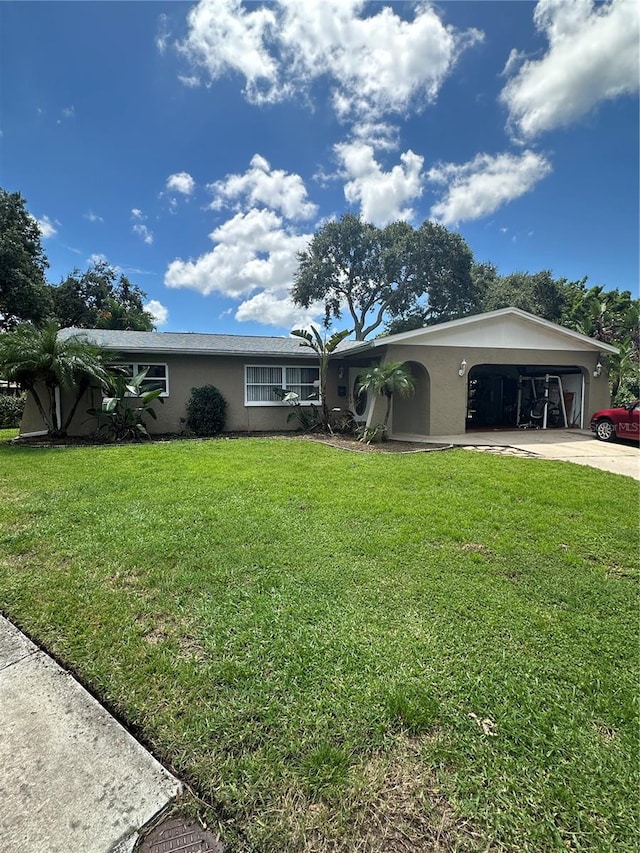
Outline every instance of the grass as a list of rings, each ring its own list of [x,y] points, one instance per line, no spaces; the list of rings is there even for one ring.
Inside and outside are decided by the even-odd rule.
[[[19,428],[0,428],[0,442],[9,440],[17,437],[19,433]]]
[[[234,851],[417,851],[421,850],[637,851],[638,730],[637,483],[583,466],[454,451],[430,454],[355,454],[296,440],[240,440],[60,449],[0,446],[0,595],[5,613],[65,662],[208,802]]]

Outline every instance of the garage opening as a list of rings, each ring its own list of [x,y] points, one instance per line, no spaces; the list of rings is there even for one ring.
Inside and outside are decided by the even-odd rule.
[[[581,368],[552,365],[503,365],[483,364],[470,369],[467,390],[466,430],[531,428],[583,427],[583,376]]]

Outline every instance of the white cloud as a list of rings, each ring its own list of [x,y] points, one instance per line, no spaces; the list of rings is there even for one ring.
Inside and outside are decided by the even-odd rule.
[[[154,239],[153,233],[145,224],[139,223],[134,224],[132,229],[134,233],[141,237],[145,244],[150,245],[152,244]]]
[[[167,190],[178,192],[189,197],[192,194],[195,188],[195,182],[192,176],[186,172],[181,172],[170,175],[167,179],[166,184]]]
[[[446,225],[453,225],[461,221],[477,219],[490,214],[502,205],[515,199],[527,192],[540,180],[550,173],[551,165],[544,157],[528,149],[519,156],[506,153],[497,155],[478,154],[473,160],[465,164],[440,164],[430,170],[427,176],[431,182],[447,185],[446,193],[431,209],[430,216]]]
[[[309,310],[294,305],[289,297],[281,297],[266,291],[264,291],[241,303],[235,314],[235,319],[240,322],[251,321],[278,327],[298,328],[307,325],[325,311],[323,305],[310,306]]]
[[[534,19],[536,26],[548,39],[549,49],[541,60],[524,62],[516,76],[507,83],[500,97],[509,109],[509,124],[525,138],[532,138],[545,131],[570,124],[587,114],[600,102],[636,92],[639,85],[638,71],[640,28],[640,6],[636,0],[613,0],[595,5],[591,0],[540,0],[535,8]],[[513,65],[510,60],[505,71]]]
[[[347,202],[360,204],[360,212],[365,221],[381,226],[398,219],[409,220],[413,218],[413,209],[406,203],[422,195],[424,176],[422,170],[424,158],[410,150],[400,155],[401,164],[393,166],[389,172],[384,172],[374,156],[374,149],[361,141],[337,144],[334,149],[342,168],[342,174],[347,180],[344,191]]]
[[[182,84],[189,88],[195,88],[199,86],[201,81],[199,77],[195,75],[178,75],[178,78]]]
[[[164,54],[166,50],[171,34],[168,25],[168,16],[164,13],[159,16],[158,23],[158,33],[156,37],[156,46],[160,54]]]
[[[250,167],[243,175],[231,174],[207,187],[215,194],[211,209],[219,209],[229,204],[237,210],[241,204],[251,207],[262,205],[279,212],[289,219],[308,219],[315,215],[318,206],[309,202],[304,184],[300,175],[287,173],[282,170],[273,170],[267,160],[256,153],[250,161]]]
[[[141,210],[137,208],[133,208],[131,211],[131,218],[134,223],[131,230],[143,240],[145,244],[150,245],[153,243],[154,237],[152,232],[144,222],[146,217]]]
[[[351,129],[351,136],[353,140],[362,142],[371,145],[377,150],[394,150],[398,148],[399,144],[399,127],[380,121],[369,121],[364,119],[355,123]]]
[[[92,223],[97,222],[103,223],[105,221],[102,217],[90,210],[83,216]]]
[[[108,263],[107,258],[104,254],[100,253],[92,253],[87,259],[87,263],[90,265],[98,265],[104,263]]]
[[[426,2],[410,7],[414,17],[406,21],[388,7],[379,8],[374,15],[365,0],[283,0],[268,6],[244,7],[239,0],[201,0],[188,14],[188,35],[178,47],[196,69],[203,69],[213,81],[232,71],[244,77],[246,99],[256,104],[278,101],[298,93],[306,93],[312,82],[322,77],[328,78],[333,86],[331,103],[342,120],[377,119],[388,112],[405,113],[414,102],[421,106],[434,100],[460,52],[483,37],[476,29],[462,33],[443,24],[435,9]]]
[[[157,300],[154,299],[144,304],[144,310],[151,314],[157,327],[158,326],[165,325],[168,321],[169,313],[167,307]]]
[[[35,220],[41,233],[42,239],[49,239],[57,234],[57,229],[49,217],[45,215],[40,219]]]
[[[184,42],[178,45],[179,50],[185,54],[194,66],[204,68],[212,79],[216,79],[231,71],[239,72],[246,79],[245,92],[250,101],[258,102],[276,98],[278,68],[262,42],[276,27],[276,15],[271,9],[260,7],[247,11],[239,0],[201,0],[188,14],[188,35]]]
[[[527,54],[516,49],[511,49],[509,56],[500,76],[508,77],[516,71],[521,65],[523,61],[527,58]]]
[[[297,266],[296,253],[304,248],[312,235],[299,235],[285,229],[281,217],[269,210],[252,209],[244,213],[239,213],[212,232],[210,238],[215,244],[214,248],[194,261],[174,260],[169,266],[165,275],[165,284],[169,287],[187,287],[207,295],[215,291],[236,298],[248,295],[261,288],[285,294],[290,287],[293,275]]]
[[[73,105],[63,108],[60,113],[60,117],[57,119],[56,124],[60,125],[66,120],[73,118],[75,115],[75,109]],[[43,115],[43,111],[38,108],[38,113]]]
[[[295,323],[308,312],[292,306],[288,296],[297,266],[297,253],[307,247],[312,234],[297,234],[285,226],[282,217],[272,211],[254,208],[242,213],[238,213],[214,230],[210,235],[215,247],[195,260],[174,260],[167,268],[164,281],[166,286],[172,288],[190,288],[205,295],[217,293],[242,301],[237,310],[236,319],[251,320],[278,326],[288,326],[293,315]]]

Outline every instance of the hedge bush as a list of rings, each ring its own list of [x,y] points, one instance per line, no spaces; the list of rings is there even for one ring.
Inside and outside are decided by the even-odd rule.
[[[19,428],[25,405],[25,395],[15,396],[0,394],[0,428]]]
[[[216,435],[223,431],[225,425],[227,404],[223,394],[214,386],[208,385],[197,388],[192,388],[191,395],[187,408],[186,427],[187,431],[201,437]]]

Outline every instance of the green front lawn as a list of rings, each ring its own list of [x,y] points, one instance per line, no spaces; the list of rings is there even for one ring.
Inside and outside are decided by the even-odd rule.
[[[411,455],[351,453],[296,439],[240,439],[84,448],[0,447],[0,599],[3,611],[60,658],[213,808],[234,851],[279,851],[565,850],[632,851],[638,847],[638,600],[638,483],[581,466],[457,451]]]

